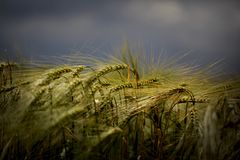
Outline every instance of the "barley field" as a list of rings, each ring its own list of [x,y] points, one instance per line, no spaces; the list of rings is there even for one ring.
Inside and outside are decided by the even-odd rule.
[[[75,55],[61,57],[64,63],[59,64],[29,63],[17,63],[6,61],[1,63],[0,74],[1,78],[0,95],[0,160],[104,160],[199,160],[206,159],[231,160],[240,159],[240,80],[238,76],[223,77],[220,73],[210,72],[214,64],[202,68],[186,65],[176,64],[177,58],[167,61],[145,54],[141,56],[131,53],[130,48],[123,48],[122,53],[117,56],[103,59],[89,56]]]

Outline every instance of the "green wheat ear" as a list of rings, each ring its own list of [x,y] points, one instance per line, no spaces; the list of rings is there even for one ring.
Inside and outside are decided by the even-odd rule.
[[[198,112],[196,108],[197,107],[193,107],[190,111],[190,124],[191,124],[193,128],[197,127],[198,123]]]
[[[0,88],[0,94],[12,91],[14,89],[18,87],[16,86],[12,86],[8,87],[4,87]]]
[[[47,76],[43,81],[43,82],[38,85],[41,86],[42,86],[50,84],[51,82],[59,78],[64,74],[67,73],[72,72],[72,69],[70,68],[61,68],[63,69],[59,69],[47,74]]]
[[[124,64],[119,64],[121,65],[111,65],[107,66],[99,71],[94,75],[89,78],[85,83],[85,88],[87,88],[91,87],[92,84],[98,80],[99,80],[99,78],[109,73],[121,70],[128,69],[128,66]]]
[[[110,89],[110,94],[124,89],[129,88],[133,88],[134,85],[131,83],[126,83],[124,84],[118,85]]]
[[[138,82],[137,85],[138,87],[147,86],[151,85],[151,84],[159,82],[160,81],[156,78],[151,78],[153,79],[143,80]]]
[[[76,80],[74,80],[74,81],[70,83],[68,90],[71,92],[73,92],[74,89],[80,85],[84,84],[83,83],[83,81],[78,79]]]
[[[85,66],[81,66],[83,65],[79,66],[78,66],[73,73],[73,77],[79,77],[79,74],[87,67]]]
[[[182,98],[177,102],[180,103],[190,103],[188,102],[192,103],[194,102],[197,103],[209,103],[210,102],[209,98],[195,98],[194,101],[192,99],[186,98]]]
[[[46,88],[43,88],[39,90],[36,94],[33,100],[31,101],[30,106],[35,107],[33,106],[38,106],[39,104],[38,105],[39,101],[43,100],[41,99],[42,97],[46,92]]]

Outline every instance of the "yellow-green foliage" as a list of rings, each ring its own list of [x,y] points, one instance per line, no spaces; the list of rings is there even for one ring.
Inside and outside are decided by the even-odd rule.
[[[134,58],[134,54],[125,47],[122,60],[115,61],[109,58],[109,62],[85,65],[67,65],[42,69],[32,67],[10,71],[14,79],[12,84],[1,85],[0,94],[1,133],[0,138],[0,159],[100,159],[112,159],[116,160],[135,159],[225,159],[238,159],[240,155],[240,140],[239,136],[240,112],[240,84],[239,79],[229,80],[223,80],[203,71],[177,65],[172,67],[152,62],[151,57],[149,62],[140,59]],[[5,84],[6,79],[2,79],[1,84]],[[18,76],[21,74],[26,76]]]

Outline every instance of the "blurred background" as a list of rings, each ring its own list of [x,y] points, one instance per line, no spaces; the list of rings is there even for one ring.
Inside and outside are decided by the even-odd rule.
[[[127,40],[131,47],[140,46],[147,50],[153,50],[155,54],[163,54],[170,57],[178,56],[187,52],[191,54],[184,59],[184,63],[193,63],[202,65],[214,62],[218,60],[222,60],[223,68],[221,68],[224,72],[240,73],[239,69],[240,49],[239,45],[240,39],[240,3],[236,1],[171,1],[131,0],[127,1],[123,0],[116,1],[92,0],[41,0],[37,1],[29,0],[0,0],[0,52],[1,58],[15,59],[19,57],[25,57],[29,59],[35,59],[40,57],[66,55],[70,53],[81,52],[85,54],[92,54],[96,55],[111,54],[116,49],[120,49],[124,42]]]

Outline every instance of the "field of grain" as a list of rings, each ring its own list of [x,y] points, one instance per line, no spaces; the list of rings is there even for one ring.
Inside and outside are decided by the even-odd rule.
[[[238,77],[223,77],[219,74],[209,72],[212,66],[200,68],[185,65],[179,65],[173,60],[162,63],[161,59],[146,56],[137,56],[131,53],[128,48],[124,48],[120,57],[104,59],[75,55],[63,57],[65,64],[48,65],[39,63],[33,64],[20,64],[7,61],[1,64],[0,74],[1,78],[0,95],[0,160],[48,160],[71,160],[75,159],[84,160],[98,160],[102,159],[111,160],[183,160],[187,159],[200,160],[205,159],[234,160],[240,158],[240,82]]]

